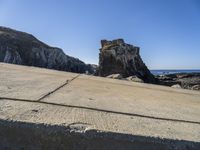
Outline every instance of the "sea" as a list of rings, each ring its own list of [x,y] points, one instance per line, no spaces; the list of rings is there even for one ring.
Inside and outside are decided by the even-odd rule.
[[[150,70],[152,74],[157,75],[164,75],[168,74],[183,73],[200,73],[200,69],[186,70],[172,70],[174,69],[170,70],[164,70],[160,69],[162,70]]]

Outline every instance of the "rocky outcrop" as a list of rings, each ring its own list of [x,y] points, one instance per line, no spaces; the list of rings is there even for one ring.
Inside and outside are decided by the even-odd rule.
[[[42,67],[52,69],[67,71],[80,73],[84,73],[87,71],[91,73],[94,71],[91,65],[87,65],[83,62],[78,59],[71,57],[67,55],[59,48],[51,47],[35,38],[34,36],[29,34],[11,29],[10,28],[0,27],[0,62],[10,63],[17,64],[32,66]]]
[[[145,82],[151,83],[155,83],[156,81],[154,77],[150,72],[142,60],[139,53],[140,48],[125,43],[123,39],[118,39],[112,41],[102,40],[101,43],[102,48],[100,49],[99,60],[99,68],[98,73],[99,75],[104,77],[113,74],[120,74],[125,78],[131,76],[136,76],[141,79]]]
[[[200,90],[200,73],[176,73],[174,74],[158,75],[156,77],[159,82],[158,83],[158,84],[163,85],[174,87],[182,88],[185,89],[196,90]]]

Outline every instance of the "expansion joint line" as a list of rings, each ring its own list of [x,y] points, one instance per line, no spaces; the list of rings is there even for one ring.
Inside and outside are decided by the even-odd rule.
[[[8,98],[4,97],[0,97],[0,101],[1,100],[18,101],[32,103],[37,103],[50,105],[55,106],[66,107],[71,108],[75,108],[89,110],[100,112],[103,112],[107,113],[123,115],[136,117],[147,118],[156,120],[160,120],[174,122],[188,123],[200,125],[200,122],[196,121],[191,121],[178,119],[174,119],[158,117],[151,116],[138,114],[136,113],[132,113],[120,112],[116,111],[108,110],[97,108],[88,107],[82,106],[71,105],[63,104],[58,104],[50,102],[40,101],[39,101],[24,99]]]
[[[82,74],[80,74],[76,76],[70,80],[66,80],[66,82],[59,86],[55,89],[49,92],[43,96],[38,99],[37,101],[40,101],[45,98],[54,93],[60,89],[67,85],[74,80],[80,76]]]

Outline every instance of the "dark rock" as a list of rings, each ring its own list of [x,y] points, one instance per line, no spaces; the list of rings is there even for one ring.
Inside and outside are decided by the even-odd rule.
[[[98,65],[92,64],[87,64],[88,69],[87,70],[88,74],[90,74],[95,75],[97,71],[98,67]]]
[[[174,74],[171,74],[167,75],[162,75],[156,76],[157,80],[158,80],[158,84],[163,85],[170,86],[177,85],[181,85],[181,82],[177,80],[177,76]]]
[[[113,74],[121,74],[124,78],[135,75],[136,76],[141,79],[145,82],[151,83],[155,83],[156,81],[154,77],[143,62],[139,54],[139,47],[136,47],[125,43],[123,39],[119,39],[111,41],[103,40],[102,39],[101,44],[102,48],[100,49],[99,60],[99,66],[98,70],[99,76],[103,76],[104,77]]]
[[[186,78],[176,79],[181,82],[182,87],[186,89],[193,89],[193,90],[198,88],[194,88],[195,85],[200,85],[200,73],[198,78],[198,76],[190,76],[190,75]]]
[[[87,71],[92,73],[94,71],[92,67],[89,65],[87,65],[83,62],[78,59],[65,55],[61,48],[51,47],[35,38],[34,36],[29,34],[11,29],[10,28],[0,27],[0,62],[10,63],[23,65],[41,67],[52,69],[67,71],[80,73],[84,73]]]
[[[165,81],[159,80],[158,84],[160,85],[171,86],[178,84],[181,85],[181,82],[180,81],[172,80],[163,80]]]
[[[181,86],[181,88],[193,90],[200,90],[199,88],[200,82],[200,73],[174,73],[176,74],[171,74],[159,76],[156,76],[157,80],[159,81],[158,84],[163,85],[170,86],[177,85],[177,84]]]
[[[193,85],[191,89],[194,90],[200,90],[200,85],[194,85],[194,87]]]

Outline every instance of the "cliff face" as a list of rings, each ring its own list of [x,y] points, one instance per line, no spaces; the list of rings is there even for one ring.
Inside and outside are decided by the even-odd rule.
[[[52,69],[67,71],[81,73],[83,73],[87,71],[91,72],[93,71],[90,65],[87,65],[83,62],[78,59],[69,56],[64,53],[61,49],[49,46],[40,41],[33,36],[29,34],[11,29],[3,27],[0,27],[0,62],[10,63],[17,64],[32,66],[42,67]]]
[[[101,44],[102,48],[100,49],[99,60],[99,75],[102,76],[107,76],[113,74],[121,74],[124,78],[127,77],[135,75],[136,76],[141,79],[145,82],[151,83],[155,83],[156,82],[154,77],[143,62],[139,54],[139,47],[136,47],[129,44],[126,44],[123,39],[119,39],[111,41],[103,40],[102,39]]]

